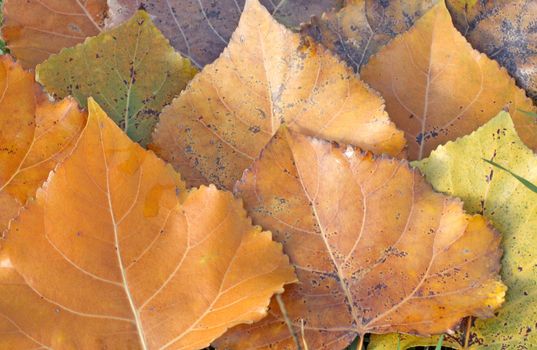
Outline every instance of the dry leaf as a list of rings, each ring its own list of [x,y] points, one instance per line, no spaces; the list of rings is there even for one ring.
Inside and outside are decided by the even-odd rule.
[[[186,192],[182,181],[170,166],[128,139],[91,99],[88,122],[73,153],[51,176],[33,203],[12,222],[4,246],[9,259],[1,260],[0,312],[17,336],[6,347],[11,348],[26,338],[35,346],[58,349],[199,349],[207,345],[231,326],[260,319],[273,293],[283,291],[283,284],[295,281],[294,273],[279,244],[273,242],[270,233],[252,225],[238,199],[211,186]]]
[[[438,333],[451,329],[466,315],[490,317],[503,300],[505,288],[499,280],[500,256],[500,235],[490,227],[482,217],[464,214],[461,201],[434,192],[417,171],[411,170],[406,162],[382,157],[378,158],[354,148],[342,146],[288,132],[283,129],[271,142],[236,187],[236,194],[244,199],[246,207],[256,223],[272,230],[276,239],[281,242],[295,267],[300,283],[289,288],[283,295],[285,306],[298,335],[303,319],[306,342],[311,349],[342,349],[358,335],[369,333],[387,333],[396,331],[425,335]],[[252,326],[241,326],[216,344],[228,349],[294,349],[293,343],[274,302],[269,317]]]
[[[196,185],[211,182],[229,190],[283,122],[292,129],[325,138],[358,145],[366,149],[381,153],[398,154],[404,146],[404,136],[389,119],[383,107],[383,100],[355,77],[351,69],[341,63],[326,50],[309,41],[303,42],[299,36],[276,22],[257,0],[248,0],[239,26],[221,57],[195,77],[179,98],[163,111],[160,122],[154,134],[154,150],[163,158],[178,168],[188,183]]]
[[[107,9],[106,0],[4,0],[4,24],[2,28],[2,36],[6,40],[10,50],[26,68],[31,68],[66,47],[70,47],[81,42],[87,37],[97,35],[101,30]]]
[[[86,114],[80,111],[75,101],[69,98],[56,103],[50,102],[35,82],[32,74],[24,70],[8,56],[1,56],[0,61],[0,81],[2,98],[0,104],[0,233],[6,229],[9,221],[18,214],[21,207],[31,198],[46,179],[49,173],[71,150],[86,120]]]
[[[176,53],[164,37],[153,24],[146,12],[139,11],[133,18],[119,27],[88,39],[82,44],[63,50],[37,67],[37,78],[49,92],[61,97],[73,95],[81,105],[86,106],[87,98],[94,97],[110,116],[114,120],[125,130],[132,139],[144,145],[150,140],[151,133],[158,119],[158,115],[164,106],[177,96],[196,72],[188,60]]]
[[[469,333],[468,349],[481,349],[508,350],[531,349],[537,342],[535,323],[537,319],[537,296],[535,292],[537,285],[537,270],[535,270],[535,244],[537,240],[537,195],[508,173],[495,168],[483,161],[483,158],[496,162],[532,182],[537,184],[537,156],[525,146],[516,133],[513,123],[508,114],[503,112],[470,135],[439,147],[427,158],[415,164],[423,172],[436,190],[457,196],[464,200],[465,208],[471,213],[482,213],[503,234],[502,243],[504,254],[502,261],[502,277],[508,288],[505,305],[498,311],[496,317],[488,320],[477,320]],[[372,349],[379,350],[392,350],[397,338],[391,335],[373,338]],[[465,327],[461,331],[445,338],[445,345],[463,350],[465,341]],[[434,345],[434,339],[407,337],[401,340],[401,349],[406,349],[414,345]]]
[[[236,29],[244,4],[244,0],[220,0],[216,1],[184,0],[109,0],[109,15],[107,26],[114,27],[131,17],[139,7],[143,7],[153,16],[156,24],[170,40],[173,46],[200,68],[216,59],[227,45],[232,33]],[[342,0],[260,0],[274,16],[285,24],[291,26],[297,26],[301,23],[307,21],[311,15],[321,13],[333,7],[340,7]]]
[[[412,29],[396,38],[377,53],[361,71],[361,77],[381,93],[386,100],[386,108],[390,116],[400,128],[405,131],[409,147],[409,158],[420,159],[427,156],[435,147],[448,141],[469,133],[493,117],[506,106],[509,108],[520,136],[532,149],[537,150],[537,120],[518,111],[518,108],[528,110],[536,110],[524,93],[498,64],[472,49],[461,34],[454,28],[448,12],[443,2],[434,7],[416,23]]]
[[[455,25],[466,37],[473,47],[499,62],[503,66],[516,78],[518,84],[525,89],[532,98],[537,101],[537,50],[536,44],[537,40],[537,31],[535,30],[537,10],[537,2],[533,0],[512,0],[508,1],[500,0],[477,1],[473,0],[449,0],[447,4],[452,14]]]
[[[311,36],[318,42],[324,45],[348,63],[355,71],[359,71],[362,66],[367,62],[370,56],[374,54],[394,37],[408,30],[414,23],[418,19],[438,1],[436,0],[392,0],[388,1],[378,0],[347,0],[344,7],[340,10],[335,10],[325,13],[320,17],[313,17],[309,23],[302,28],[302,32]]]

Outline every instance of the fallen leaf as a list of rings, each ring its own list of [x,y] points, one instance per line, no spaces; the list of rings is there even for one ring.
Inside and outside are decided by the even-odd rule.
[[[508,1],[498,0],[479,1],[473,0],[449,0],[447,4],[453,16],[454,24],[466,37],[473,47],[499,62],[516,79],[518,84],[526,90],[530,97],[537,102],[537,72],[535,68],[537,64],[537,49],[535,45],[537,41],[537,33],[535,29],[535,20],[537,12],[537,2],[530,0],[512,0]]]
[[[36,191],[47,178],[49,173],[71,150],[86,120],[86,114],[80,111],[75,101],[71,99],[66,99],[55,103],[48,100],[34,80],[32,73],[26,71],[8,56],[0,56],[0,86],[2,98],[0,104],[0,234],[6,229],[9,221],[16,216],[23,205],[34,196]]]
[[[25,340],[37,347],[60,349],[201,349],[230,327],[242,323],[258,320],[266,314],[266,308],[273,293],[282,292],[284,284],[295,281],[294,273],[280,245],[272,241],[271,234],[251,225],[239,199],[212,186],[193,190],[187,193],[179,176],[169,165],[131,141],[113,123],[94,101],[90,99],[88,122],[72,155],[58,167],[32,202],[11,225],[4,246],[8,258],[2,261],[0,312],[17,336],[6,348]]]
[[[302,32],[309,35],[343,59],[357,72],[368,61],[369,57],[377,52],[395,36],[406,31],[429,9],[439,0],[393,0],[389,1],[375,0],[347,0],[343,8],[325,13],[320,17],[314,16],[307,24],[302,27]]]
[[[254,0],[248,0],[240,23],[229,45],[217,61],[207,66],[192,81],[182,94],[168,107],[164,109],[153,137],[154,141],[153,149],[164,159],[171,162],[192,185],[214,183],[223,188],[230,189],[278,129],[280,124],[285,123],[292,129],[328,139],[351,143],[376,152],[394,154],[400,153],[404,145],[404,136],[389,119],[384,109],[383,100],[356,77],[350,68],[340,62],[326,50],[312,42],[303,42],[298,34],[293,33],[275,21],[261,4]]]
[[[83,41],[87,37],[94,36],[101,32],[107,8],[106,0],[24,0],[4,0],[2,36],[7,41],[9,49],[26,68],[33,68],[51,55],[57,53],[63,48],[73,46]]]
[[[446,6],[441,2],[424,15],[409,31],[397,37],[370,59],[367,65],[361,70],[361,77],[374,88],[380,92],[386,100],[386,108],[390,116],[400,128],[405,131],[409,147],[409,158],[418,160],[428,156],[431,151],[439,145],[471,132],[492,118],[506,106],[512,114],[517,129],[523,141],[537,151],[537,120],[518,112],[518,108],[530,111],[536,110],[523,91],[517,87],[506,71],[494,61],[472,49],[461,34],[453,26]]]
[[[236,194],[244,199],[245,205],[254,222],[272,230],[275,239],[281,242],[296,270],[300,283],[287,289],[282,298],[297,335],[304,321],[305,341],[310,349],[342,349],[358,335],[369,333],[387,333],[396,331],[426,335],[440,333],[453,328],[466,314],[489,318],[503,301],[505,288],[499,280],[500,256],[500,235],[490,227],[481,216],[465,214],[459,200],[434,192],[418,171],[409,169],[407,161],[373,156],[358,149],[330,143],[289,132],[283,129],[271,142],[236,186]],[[252,326],[241,326],[215,344],[227,349],[293,349],[293,342],[274,301],[269,317]]]
[[[153,24],[146,12],[139,11],[133,18],[119,27],[88,39],[82,44],[63,50],[57,55],[52,56],[37,67],[37,80],[42,83],[49,92],[61,97],[72,95],[85,107],[89,96],[94,97],[103,107],[110,117],[124,129],[132,139],[144,145],[150,140],[151,133],[158,119],[158,115],[164,106],[177,96],[196,72],[188,60],[183,58],[173,50],[169,43]]]
[[[535,267],[535,243],[537,239],[537,195],[508,173],[500,170],[482,160],[484,158],[497,162],[514,172],[533,182],[537,182],[537,156],[527,148],[518,136],[510,116],[506,113],[501,113],[471,135],[439,147],[427,158],[415,164],[423,172],[436,190],[460,197],[464,201],[465,209],[472,213],[482,213],[503,234],[502,241],[504,253],[502,261],[502,279],[509,288],[506,297],[506,303],[498,312],[497,317],[487,320],[477,320],[470,333],[470,349],[531,349],[537,342],[537,336],[534,323],[537,318],[537,271]],[[462,350],[465,338],[464,330],[451,337],[446,338],[446,343]],[[374,338],[374,350],[391,349],[389,338]],[[414,339],[413,344],[427,345],[431,339]]]
[[[107,27],[114,27],[131,17],[139,7],[143,6],[154,18],[156,24],[170,40],[173,46],[200,68],[214,61],[227,45],[232,33],[236,29],[244,4],[244,0],[220,0],[216,1],[196,0],[109,0],[109,17],[107,21]],[[311,15],[321,13],[333,7],[340,7],[342,0],[260,0],[274,16],[285,24],[294,27],[308,20]]]

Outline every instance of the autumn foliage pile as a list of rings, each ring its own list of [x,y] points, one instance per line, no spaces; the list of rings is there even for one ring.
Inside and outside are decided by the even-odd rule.
[[[536,2],[531,0],[496,1],[434,0],[315,0],[311,1],[231,0],[4,0],[3,36],[12,55],[0,57],[0,349],[203,349],[344,349],[352,343],[360,349],[403,349],[439,343],[457,349],[532,349],[537,347],[537,191],[537,109],[531,99],[537,97]]]

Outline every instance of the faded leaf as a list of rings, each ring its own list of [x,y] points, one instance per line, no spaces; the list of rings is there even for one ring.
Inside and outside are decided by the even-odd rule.
[[[524,88],[533,99],[537,101],[537,50],[537,31],[535,30],[537,13],[537,2],[533,0],[490,0],[486,1],[466,0],[449,0],[447,3],[456,26],[466,37],[473,47],[496,60],[508,70],[510,74],[514,76],[520,86]]]
[[[26,68],[32,68],[46,59],[49,55],[58,53],[63,48],[73,46],[83,41],[87,37],[94,36],[101,32],[105,15],[107,10],[106,0],[4,0],[3,12],[4,16],[4,24],[2,28],[3,38],[7,41],[9,49]]]
[[[286,123],[291,129],[333,140],[355,144],[372,151],[398,154],[404,146],[404,136],[389,119],[383,107],[383,100],[355,77],[351,69],[341,63],[326,50],[312,42],[303,42],[298,34],[293,33],[276,22],[256,0],[248,0],[239,26],[221,57],[195,77],[179,98],[163,111],[160,122],[154,134],[154,150],[163,158],[172,163],[191,184],[214,183],[221,187],[229,189],[256,157],[282,123]]]
[[[108,0],[109,6],[109,15],[107,26],[114,27],[131,17],[141,5],[155,18],[155,23],[170,40],[173,46],[200,68],[216,59],[227,45],[231,35],[236,28],[244,5],[244,0]],[[294,27],[308,20],[311,15],[321,13],[334,7],[340,7],[343,0],[260,0],[274,16],[284,24]]]
[[[405,131],[409,147],[409,159],[421,159],[427,156],[435,147],[448,141],[469,133],[489,120],[506,106],[512,114],[518,131],[524,141],[532,148],[537,150],[537,120],[519,112],[517,108],[535,111],[535,107],[504,70],[494,61],[472,49],[461,34],[453,27],[450,16],[442,1],[416,22],[412,29],[396,38],[378,52],[361,71],[361,77],[381,93],[386,100],[386,108],[390,116],[400,128]]]
[[[537,156],[525,146],[516,133],[512,120],[506,112],[501,114],[470,135],[440,147],[431,153],[430,157],[416,164],[423,172],[436,190],[460,197],[464,202],[466,210],[473,213],[482,213],[503,234],[502,239],[504,254],[502,262],[502,278],[509,288],[506,297],[506,303],[498,312],[498,316],[489,320],[477,320],[470,334],[471,349],[478,349],[482,348],[503,350],[530,349],[537,343],[535,328],[537,297],[537,270],[535,264],[535,243],[537,239],[537,195],[509,174],[498,169],[482,160],[484,158],[500,163],[514,172],[533,182],[537,182]],[[464,342],[464,331],[446,339],[448,344],[459,349]],[[372,349],[393,349],[388,345],[389,339],[381,338],[375,340],[376,345]],[[428,340],[415,340],[411,341],[427,344]]]
[[[207,345],[231,326],[261,319],[273,293],[283,291],[283,285],[296,279],[280,244],[272,242],[271,234],[251,225],[240,200],[227,193],[216,190],[214,186],[195,189],[187,193],[179,176],[171,167],[127,138],[91,99],[89,105],[89,120],[73,153],[55,172],[37,195],[36,200],[12,222],[4,245],[8,258],[1,261],[0,312],[8,322],[1,326],[10,325],[15,338],[6,345],[12,349],[20,341],[32,341],[34,346],[58,349],[199,349]]]
[[[77,103],[73,99],[68,99],[55,103],[49,101],[35,82],[32,74],[23,70],[21,66],[13,61],[9,56],[0,56],[0,86],[2,98],[0,102],[0,234],[6,229],[9,221],[17,215],[20,209],[28,200],[34,196],[36,191],[47,178],[49,173],[71,150],[86,120],[86,115],[78,109]]]
[[[483,217],[464,214],[461,201],[434,192],[418,172],[410,169],[405,161],[373,156],[358,149],[340,146],[284,131],[278,133],[236,187],[236,194],[244,199],[246,207],[255,222],[271,229],[276,239],[281,242],[295,267],[300,283],[289,288],[283,295],[284,304],[298,334],[303,319],[306,343],[310,349],[342,349],[358,335],[399,331],[425,335],[439,333],[452,328],[466,315],[490,317],[503,300],[505,288],[499,280],[500,256],[500,235],[489,227]],[[252,326],[240,327],[216,344],[224,348],[241,349],[276,349],[293,349],[291,337],[274,302],[269,317]]]
[[[116,123],[120,125],[132,139],[144,145],[150,140],[151,133],[158,119],[158,115],[164,106],[177,96],[196,72],[188,60],[183,58],[173,50],[169,43],[153,24],[145,12],[139,11],[132,19],[119,27],[88,39],[82,44],[63,50],[37,67],[37,78],[49,92],[61,97],[72,95],[85,107],[89,96],[94,97]]]
[[[355,71],[359,71],[362,66],[368,61],[369,57],[377,52],[393,38],[409,29],[414,23],[418,19],[438,1],[436,0],[392,0],[388,1],[376,0],[347,0],[345,6],[340,10],[335,10],[325,13],[320,17],[313,17],[308,24],[303,26],[302,32],[312,36],[315,40],[328,48],[348,63]]]

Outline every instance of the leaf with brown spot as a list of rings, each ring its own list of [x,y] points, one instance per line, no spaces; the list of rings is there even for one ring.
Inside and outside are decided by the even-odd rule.
[[[320,17],[315,16],[306,24],[302,28],[302,32],[309,35],[343,59],[358,72],[362,66],[368,62],[370,56],[376,53],[394,37],[406,31],[429,9],[439,0],[392,0],[388,1],[376,0],[347,0],[343,8],[325,13]]]
[[[2,36],[7,42],[9,49],[26,68],[33,68],[51,55],[57,53],[63,48],[73,46],[83,41],[88,37],[96,35],[101,32],[107,8],[106,0],[4,0],[3,12],[4,16],[4,24],[2,28]]]
[[[397,37],[370,59],[367,65],[361,70],[361,77],[381,93],[386,100],[386,108],[390,116],[400,128],[405,131],[409,147],[409,158],[414,160],[426,157],[435,147],[448,141],[469,133],[492,118],[505,107],[509,109],[521,138],[533,149],[537,151],[537,120],[522,113],[519,109],[530,111],[536,110],[523,91],[516,86],[514,80],[494,61],[474,50],[452,24],[450,14],[442,1],[420,19],[409,31]]]
[[[143,7],[153,16],[156,24],[159,28],[170,40],[172,45],[199,68],[214,61],[220,54],[226,46],[239,21],[245,0],[108,0],[109,6],[109,17],[107,21],[107,27],[114,27],[131,17],[139,7]],[[341,0],[261,0],[268,10],[280,21],[288,26],[295,27],[308,20],[311,15],[319,14],[334,7],[341,7]]]
[[[363,153],[358,149],[330,143],[282,130],[275,137],[236,186],[236,194],[244,199],[246,207],[255,222],[272,231],[276,239],[281,242],[297,272],[299,283],[290,287],[283,295],[284,304],[298,335],[303,321],[306,341],[310,349],[344,349],[358,334],[402,332],[425,335],[441,333],[456,326],[463,316],[491,317],[503,301],[505,286],[499,281],[500,256],[500,235],[479,215],[470,216],[463,211],[461,201],[435,192],[418,171],[409,169],[407,162]],[[294,349],[293,342],[274,301],[269,317],[252,326],[240,326],[215,344],[226,349]]]
[[[455,25],[466,37],[473,47],[494,59],[507,69],[521,87],[525,89],[530,97],[537,101],[537,50],[537,31],[535,30],[537,14],[537,2],[533,0],[490,0],[486,1],[466,0],[448,0],[447,5],[453,17]]]
[[[14,348],[16,343],[29,342],[35,347],[59,349],[197,349],[205,347],[228,328],[241,323],[256,321],[264,316],[271,296],[283,290],[283,285],[295,281],[294,273],[280,244],[273,242],[270,234],[251,224],[239,199],[214,187],[204,187],[187,192],[178,174],[155,155],[129,140],[95,102],[90,99],[88,122],[72,155],[58,167],[30,205],[12,223],[3,246],[5,255],[0,263],[0,327],[10,327],[11,338],[4,348]]]
[[[326,50],[311,41],[302,41],[299,35],[291,32],[276,22],[257,0],[248,0],[238,28],[234,34],[229,45],[218,60],[207,66],[191,82],[182,94],[171,105],[164,109],[154,135],[154,150],[164,159],[172,163],[191,184],[214,183],[223,188],[231,188],[283,122],[292,129],[328,139],[351,143],[376,152],[394,154],[400,153],[404,145],[404,136],[393,124],[384,110],[383,100],[356,77],[350,68],[340,62]]]
[[[158,120],[158,116],[164,106],[170,103],[181,91],[197,71],[189,61],[173,50],[168,41],[154,25],[146,12],[140,11],[127,22],[118,27],[88,39],[82,44],[62,50],[59,54],[52,56],[36,68],[37,80],[44,85],[48,92],[61,97],[73,95],[84,108],[89,97],[95,98],[113,120],[120,125],[131,138],[145,146],[150,140],[153,129]]]
[[[80,111],[75,101],[69,98],[59,102],[50,102],[46,96],[35,82],[32,74],[23,70],[21,66],[13,61],[9,56],[1,56],[0,61],[0,94],[2,98],[0,102],[0,234],[6,229],[9,221],[16,216],[23,205],[34,196],[36,191],[47,178],[50,171],[70,153],[86,120],[86,113]]]

